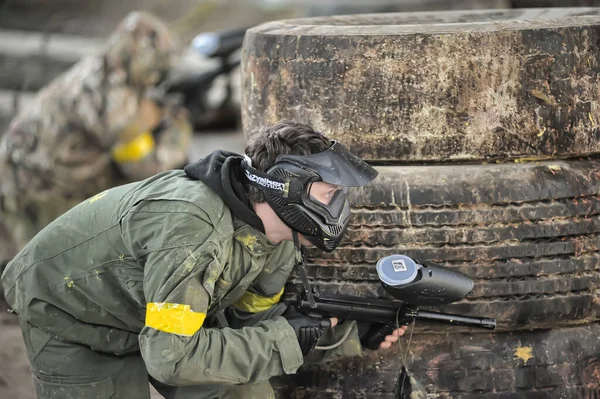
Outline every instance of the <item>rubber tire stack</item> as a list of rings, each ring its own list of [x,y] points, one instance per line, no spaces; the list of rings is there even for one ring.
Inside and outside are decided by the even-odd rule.
[[[353,218],[344,243],[331,255],[311,250],[309,272],[324,292],[382,296],[373,264],[384,255],[402,252],[425,263],[434,262],[459,270],[475,280],[475,289],[467,298],[440,310],[498,318],[497,332],[419,325],[414,332],[407,367],[435,398],[581,398],[599,396],[600,355],[597,290],[600,265],[600,196],[600,161],[594,158],[600,149],[600,79],[600,10],[580,8],[356,15],[271,22],[249,30],[245,40],[243,64],[243,122],[247,136],[263,125],[287,118],[307,123],[347,145],[354,152],[378,166],[381,175],[369,186],[352,193]],[[275,380],[279,395],[286,398],[392,398],[401,352],[397,349],[302,369],[297,375]]]

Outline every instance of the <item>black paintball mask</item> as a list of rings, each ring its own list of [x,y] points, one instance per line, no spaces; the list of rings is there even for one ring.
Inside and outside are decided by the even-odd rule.
[[[297,233],[301,234],[317,247],[327,252],[333,251],[339,244],[350,218],[350,210],[348,202],[348,188],[365,186],[377,176],[378,172],[364,161],[350,152],[340,142],[332,141],[332,145],[326,150],[320,153],[308,155],[279,155],[271,168],[265,173],[253,168],[250,160],[247,156],[242,164],[247,182],[263,192],[267,202],[282,221],[293,230],[295,242]],[[324,187],[312,186],[319,182],[324,182],[335,186],[335,192],[330,188],[325,188],[326,194],[317,193]]]

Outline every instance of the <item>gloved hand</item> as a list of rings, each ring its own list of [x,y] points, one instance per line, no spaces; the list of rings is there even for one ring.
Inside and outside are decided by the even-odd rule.
[[[313,351],[319,339],[327,329],[332,328],[332,323],[330,319],[326,318],[319,318],[307,316],[296,311],[293,307],[289,307],[282,315],[289,323],[295,331],[303,356],[306,356]]]
[[[392,343],[398,341],[399,337],[403,336],[407,328],[406,324],[397,329],[394,324],[382,325],[363,322],[358,322],[358,334],[363,347],[371,350],[380,349],[385,349],[390,348]]]

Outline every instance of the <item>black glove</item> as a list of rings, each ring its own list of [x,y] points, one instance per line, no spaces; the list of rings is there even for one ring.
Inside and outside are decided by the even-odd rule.
[[[313,351],[319,339],[327,329],[332,327],[330,319],[326,318],[318,318],[307,316],[296,311],[293,307],[289,307],[282,315],[289,323],[295,331],[303,356],[306,356]]]
[[[372,350],[378,349],[380,344],[384,341],[386,336],[392,334],[396,327],[395,322],[386,324],[376,324],[364,322],[357,323],[357,324],[360,341],[363,347]]]

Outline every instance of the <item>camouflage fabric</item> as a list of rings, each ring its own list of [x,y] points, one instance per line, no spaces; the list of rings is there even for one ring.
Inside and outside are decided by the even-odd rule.
[[[0,235],[10,232],[10,239],[0,241],[0,268],[42,228],[75,204],[107,188],[148,177],[158,172],[182,166],[187,160],[187,152],[191,139],[191,129],[186,113],[175,104],[158,104],[149,97],[149,90],[161,82],[167,74],[178,53],[177,41],[162,22],[152,16],[142,13],[131,13],[117,28],[100,53],[83,59],[39,92],[31,105],[20,111],[0,140],[0,225]]]

